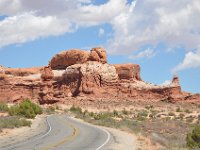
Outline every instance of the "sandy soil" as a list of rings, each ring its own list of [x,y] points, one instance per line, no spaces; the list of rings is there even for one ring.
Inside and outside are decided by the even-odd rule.
[[[139,148],[139,144],[140,144],[138,140],[137,141],[137,136],[136,136],[132,134],[121,131],[116,129],[110,128],[105,127],[106,130],[112,135],[113,139],[112,143],[106,148],[109,150],[137,150]]]
[[[43,119],[46,117],[43,115],[39,115],[41,116],[36,116],[36,117],[33,121],[32,119],[32,123],[31,127],[24,127],[12,129],[4,129],[3,132],[0,133],[0,147],[4,147],[10,145],[23,141],[24,141],[31,137],[36,136],[40,134],[42,134],[47,131],[46,119]]]

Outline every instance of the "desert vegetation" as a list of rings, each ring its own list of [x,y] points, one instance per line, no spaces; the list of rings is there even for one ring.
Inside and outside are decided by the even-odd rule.
[[[140,135],[143,137],[148,137],[153,145],[157,145],[156,144],[160,145],[164,149],[182,149],[195,148],[199,146],[196,142],[200,139],[200,126],[196,127],[199,124],[200,118],[197,111],[196,112],[192,109],[188,108],[177,107],[173,106],[174,108],[167,111],[163,109],[158,109],[151,105],[143,106],[143,108],[137,109],[127,109],[108,111],[93,112],[86,109],[82,109],[73,105],[68,111],[73,115],[78,118],[82,119],[87,122],[98,125],[115,128]],[[199,135],[199,139],[195,138]],[[142,139],[140,136],[140,140]]]
[[[9,109],[7,104],[2,102],[0,102],[0,112],[7,112]]]
[[[200,125],[196,125],[198,126],[195,126],[191,133],[188,133],[186,138],[187,144],[188,147],[192,149],[199,149],[200,147]]]
[[[18,128],[24,126],[29,126],[30,128],[31,124],[31,121],[27,120],[23,118],[15,117],[17,116],[13,116],[11,117],[5,117],[1,118],[0,116],[0,131],[1,133],[2,129],[7,128],[12,128],[10,129],[14,128]]]
[[[23,101],[20,104],[13,106],[10,107],[8,111],[11,116],[21,116],[27,118],[36,118],[34,117],[38,114],[42,114],[42,108],[38,105],[34,103],[33,103],[29,100],[28,99]]]
[[[42,114],[43,111],[41,107],[38,105],[34,103],[27,99],[25,100],[24,100],[20,103],[16,105],[12,106],[9,107],[6,103],[0,103],[0,112],[9,114],[6,116],[4,116],[0,117],[0,132],[5,128],[17,128],[23,126],[29,126],[31,125],[31,121],[26,119],[31,119],[35,118],[37,114]]]

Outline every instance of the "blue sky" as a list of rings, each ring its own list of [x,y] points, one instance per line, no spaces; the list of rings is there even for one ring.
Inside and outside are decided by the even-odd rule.
[[[197,0],[178,0],[175,2],[171,0],[162,1],[156,0],[142,0],[138,1],[124,0],[105,0],[101,1],[89,0],[75,0],[67,1],[53,0],[50,4],[48,0],[42,0],[39,2],[23,0],[14,0],[11,2],[8,0],[2,0],[0,4],[0,64],[7,67],[29,67],[46,65],[53,55],[62,50],[66,50],[74,48],[89,50],[93,47],[98,46],[102,46],[106,48],[108,55],[109,64],[120,63],[136,63],[141,65],[141,75],[143,80],[157,84],[167,83],[172,78],[174,74],[178,74],[183,90],[200,94],[200,22],[199,18],[200,12],[200,2]]]

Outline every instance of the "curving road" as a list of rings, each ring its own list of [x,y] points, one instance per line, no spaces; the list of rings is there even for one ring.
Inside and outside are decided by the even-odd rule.
[[[2,150],[99,150],[104,150],[110,141],[110,133],[107,131],[98,127],[80,122],[68,117],[65,115],[52,115],[47,118],[47,122],[49,127],[48,131],[43,135],[42,136],[34,137],[26,141],[8,147],[2,148],[0,148]]]

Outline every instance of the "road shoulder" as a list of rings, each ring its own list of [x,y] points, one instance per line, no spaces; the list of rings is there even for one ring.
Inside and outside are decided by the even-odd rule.
[[[46,124],[46,119],[45,115],[39,115],[34,119],[33,118],[32,123],[31,127],[25,127],[10,129],[4,129],[2,133],[0,133],[0,148],[3,147],[11,145],[24,141],[28,140],[29,138],[44,134],[48,129],[47,122]]]

